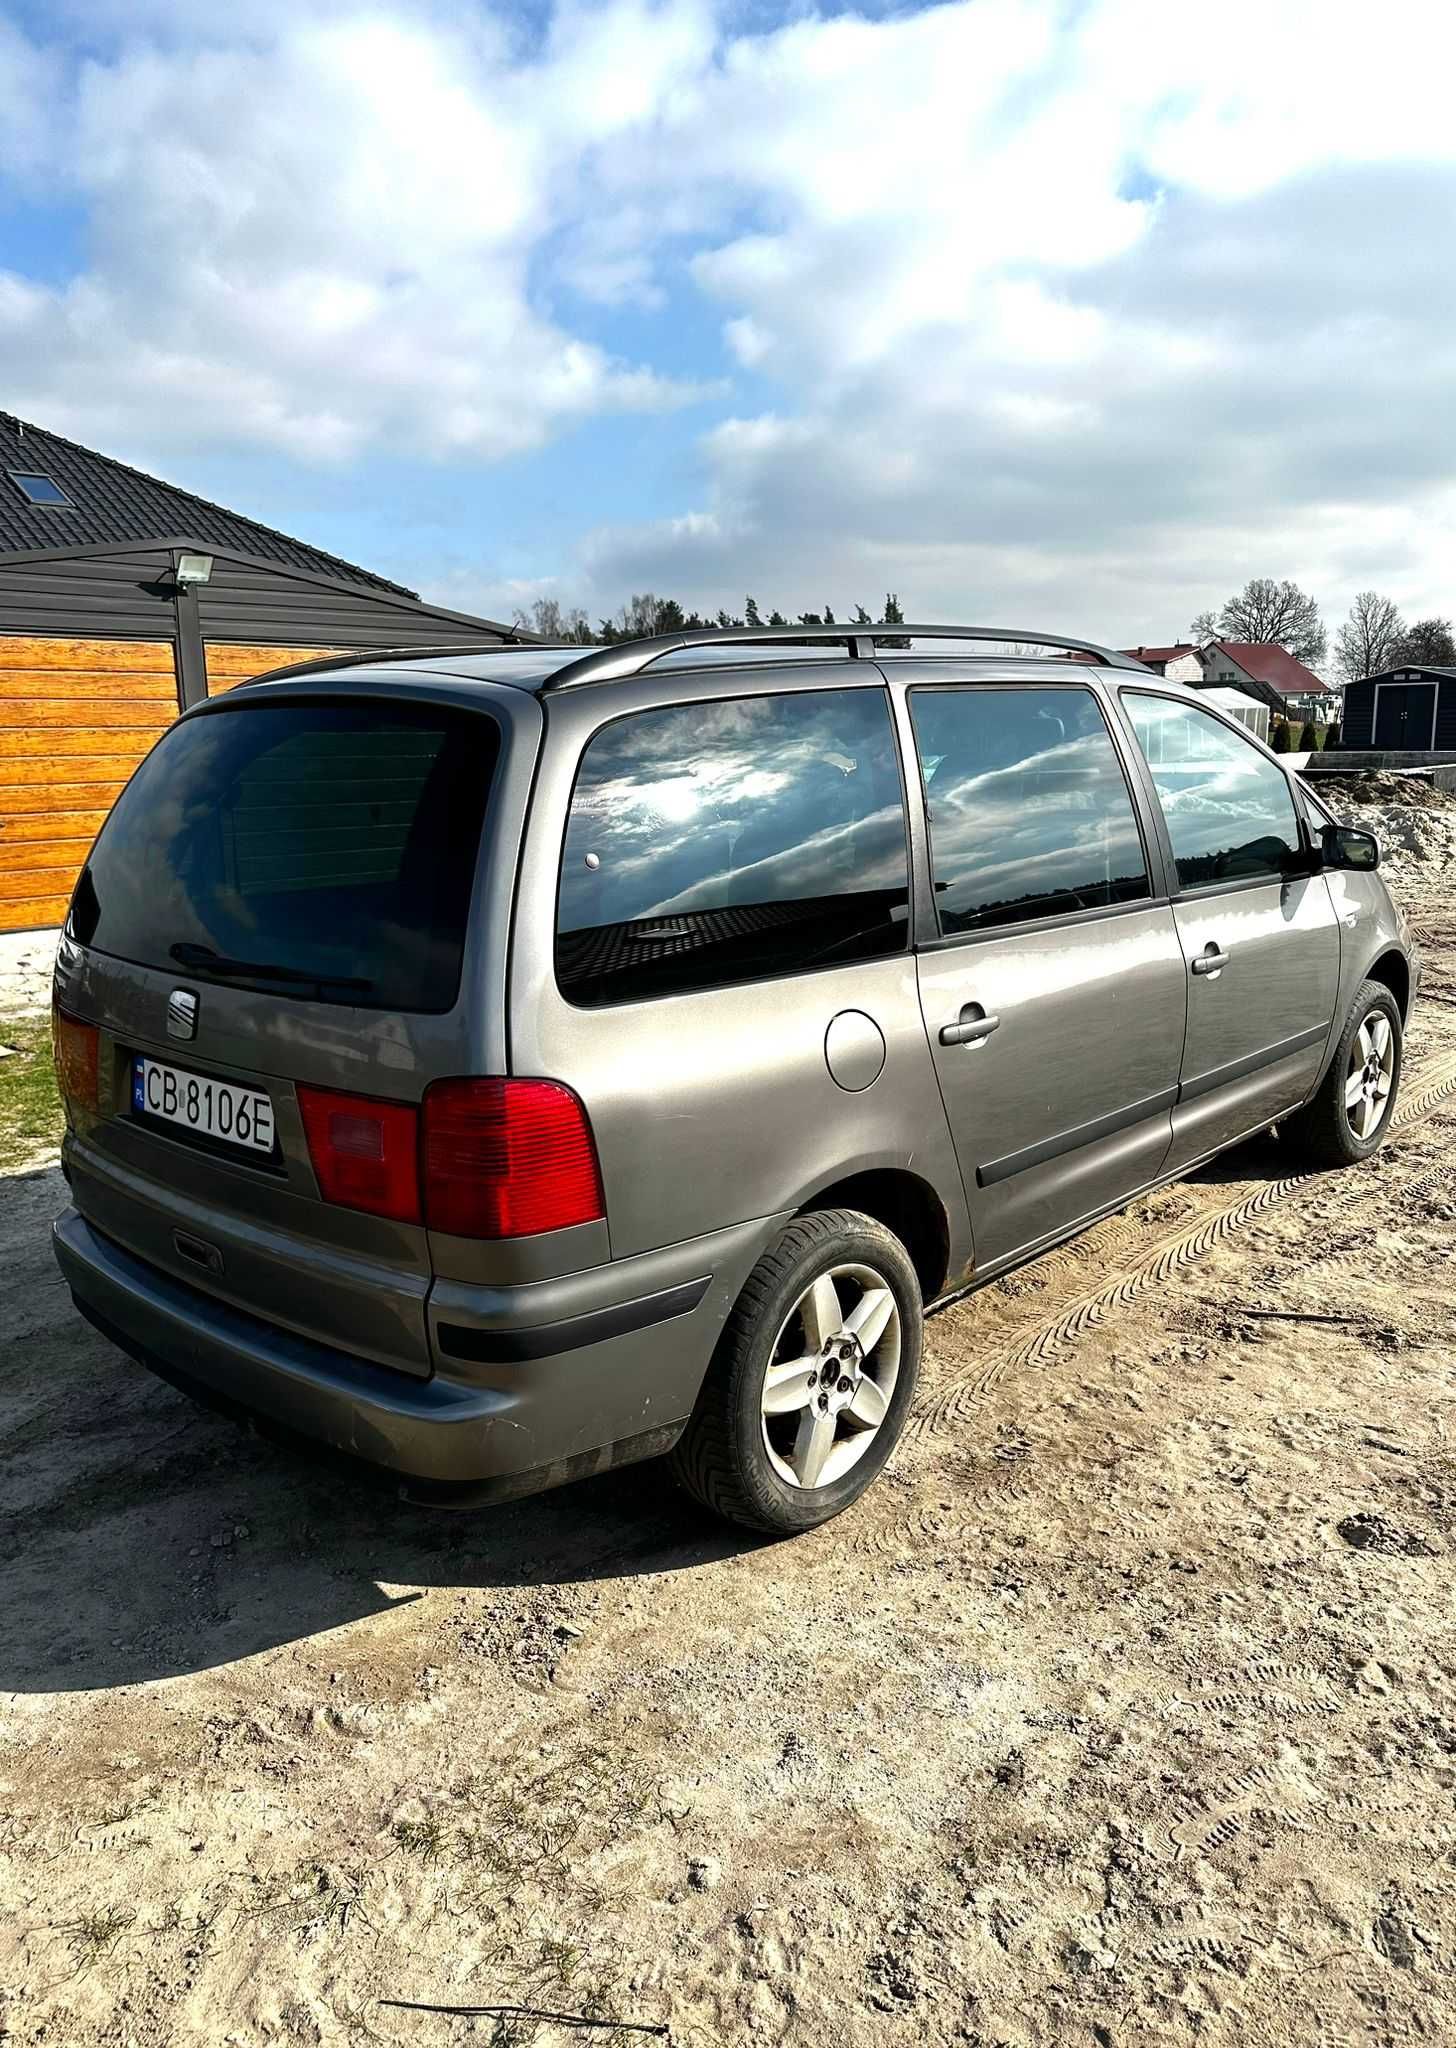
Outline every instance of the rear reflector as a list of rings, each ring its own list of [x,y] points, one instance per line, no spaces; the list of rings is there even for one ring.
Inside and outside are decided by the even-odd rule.
[[[417,1223],[421,1220],[418,1169],[418,1113],[414,1106],[299,1085],[297,1096],[313,1168],[324,1200],[401,1222]]]
[[[453,1235],[478,1238],[512,1238],[565,1228],[601,1218],[605,1212],[594,1143],[583,1106],[571,1090],[556,1082],[532,1079],[461,1079],[436,1082],[425,1091],[423,1114],[422,1175],[425,1220],[431,1229]]]
[[[98,1069],[99,1035],[97,1027],[71,1017],[58,1008],[53,1008],[52,1017],[54,1058],[58,1084],[62,1094],[70,1104],[95,1111],[98,1107]]]

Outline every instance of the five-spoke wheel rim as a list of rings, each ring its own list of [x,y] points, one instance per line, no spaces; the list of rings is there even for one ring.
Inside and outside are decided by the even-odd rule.
[[[1363,1021],[1353,1041],[1345,1088],[1345,1109],[1351,1130],[1356,1139],[1364,1143],[1375,1135],[1388,1109],[1394,1080],[1395,1036],[1389,1019],[1381,1010],[1372,1010]]]
[[[801,1294],[781,1326],[771,1352],[760,1399],[763,1440],[774,1471],[786,1485],[805,1490],[827,1487],[844,1478],[874,1443],[889,1408],[899,1371],[902,1341],[901,1317],[896,1297],[882,1275],[864,1264],[837,1265],[814,1280]]]

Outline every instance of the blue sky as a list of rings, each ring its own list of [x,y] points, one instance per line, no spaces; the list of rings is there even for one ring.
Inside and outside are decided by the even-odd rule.
[[[1449,572],[1456,500],[1442,421],[1450,415],[1456,143],[1446,104],[1456,32],[1429,0],[1388,0],[1378,24],[1351,0],[1233,0],[1197,13],[1149,0],[986,0],[834,11],[653,0],[508,8],[245,0],[213,12],[176,0],[54,0],[0,12],[0,403],[461,606],[499,616],[544,594],[600,612],[647,588],[705,607],[872,605],[890,588],[920,615],[1018,617],[1131,641],[1169,637],[1251,574],[1291,575],[1317,594],[1333,627],[1357,590],[1375,583],[1413,613],[1456,609]]]

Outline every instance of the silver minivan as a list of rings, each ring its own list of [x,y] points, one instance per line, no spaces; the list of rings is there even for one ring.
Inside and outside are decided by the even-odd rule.
[[[55,1250],[80,1311],[130,1355],[205,1400],[389,1468],[410,1498],[498,1499],[665,1452],[700,1501],[753,1529],[802,1530],[847,1507],[886,1463],[913,1403],[926,1307],[979,1285],[1270,1124],[1315,1161],[1366,1156],[1389,1127],[1417,969],[1409,931],[1378,877],[1375,840],[1334,822],[1264,746],[1193,693],[1087,642],[989,629],[900,626],[677,635],[595,650],[537,645],[333,659],[278,673],[187,712],[139,767],[98,838],[77,887],[56,966],[55,1025],[71,1204],[55,1225]]]

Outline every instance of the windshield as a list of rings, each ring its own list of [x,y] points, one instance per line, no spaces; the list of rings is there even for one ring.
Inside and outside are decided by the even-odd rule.
[[[312,1000],[403,1011],[444,1011],[456,1000],[476,854],[499,739],[495,723],[485,715],[377,700],[243,704],[177,724],[143,762],[114,808],[77,886],[70,925],[78,940],[121,958],[200,980],[263,988]]]

